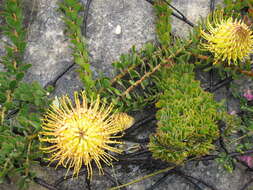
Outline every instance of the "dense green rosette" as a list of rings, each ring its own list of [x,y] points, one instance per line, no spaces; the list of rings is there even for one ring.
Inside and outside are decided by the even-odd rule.
[[[208,152],[216,147],[212,143],[220,136],[217,122],[227,115],[222,110],[222,104],[216,102],[213,98],[213,94],[204,91],[200,86],[200,82],[194,79],[193,65],[187,64],[176,64],[173,68],[161,70],[161,75],[163,79],[158,83],[163,93],[155,106],[159,109],[156,115],[158,121],[158,125],[156,133],[150,136],[149,150],[152,152],[154,157],[170,162],[177,163],[181,162],[190,156],[200,156],[210,153]]]

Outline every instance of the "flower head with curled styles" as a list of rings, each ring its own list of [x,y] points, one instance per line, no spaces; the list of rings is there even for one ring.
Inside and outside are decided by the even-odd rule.
[[[134,118],[125,113],[115,113],[117,114],[113,114],[115,115],[113,116],[117,126],[121,126],[124,130],[130,127],[134,124],[135,121]]]
[[[58,104],[53,104],[43,119],[43,123],[40,141],[52,144],[51,146],[42,148],[46,153],[51,153],[51,157],[49,159],[51,162],[58,161],[57,166],[62,165],[68,169],[66,174],[66,176],[70,168],[73,168],[73,176],[77,176],[83,164],[87,167],[88,177],[92,178],[92,162],[94,161],[98,168],[100,173],[103,173],[102,162],[110,166],[115,158],[108,151],[116,153],[120,153],[123,151],[109,144],[119,144],[123,143],[116,140],[121,135],[115,135],[125,129],[121,123],[117,123],[115,115],[112,105],[108,106],[101,102],[99,96],[96,98],[88,102],[87,98],[84,92],[80,94],[82,101],[79,100],[77,91],[74,93],[75,105],[74,107],[71,101],[67,96],[60,98]]]
[[[223,18],[223,11],[216,11],[213,15],[208,17],[206,23],[206,31],[202,29],[201,32],[202,37],[207,41],[202,44],[204,49],[208,50],[214,54],[215,61],[214,64],[218,63],[218,61],[227,61],[228,65],[230,65],[232,60],[234,65],[238,65],[238,60],[243,61],[249,54],[253,52],[253,36],[252,32],[249,27],[240,20],[235,19],[231,18],[226,18],[228,19]]]

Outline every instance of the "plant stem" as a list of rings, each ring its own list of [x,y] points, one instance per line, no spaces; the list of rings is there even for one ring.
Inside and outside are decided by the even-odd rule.
[[[173,169],[179,165],[174,165],[176,166],[171,166],[164,169],[159,170],[153,173],[147,175],[138,179],[132,181],[128,183],[115,187],[108,189],[111,190],[116,190],[121,188],[124,187],[128,186],[141,181],[146,179],[157,175],[165,172],[169,172],[168,171]]]

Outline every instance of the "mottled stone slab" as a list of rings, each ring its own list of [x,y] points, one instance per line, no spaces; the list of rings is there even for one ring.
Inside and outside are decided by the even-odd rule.
[[[91,6],[89,14],[87,29],[87,35],[90,55],[91,57],[92,63],[95,67],[109,75],[111,74],[111,63],[119,58],[120,54],[128,52],[130,48],[134,45],[140,47],[148,41],[151,41],[155,39],[154,14],[152,6],[144,0],[93,0]]]
[[[211,0],[172,0],[171,4],[183,14],[191,23],[196,24],[202,18],[204,18],[210,13],[211,9]],[[190,25],[179,19],[175,17],[173,17],[172,26],[172,32],[176,35],[182,37],[186,37],[189,33],[189,32],[192,28]],[[215,6],[222,3],[224,1],[222,0],[216,0],[215,2]],[[174,9],[173,13],[174,12],[178,14]]]
[[[25,81],[38,81],[44,86],[56,78],[65,71],[72,62],[71,51],[68,47],[68,42],[64,32],[65,27],[63,22],[61,18],[61,14],[58,10],[57,0],[41,0],[38,2],[37,15],[33,22],[29,28],[28,42],[25,57],[25,62],[32,64],[32,66],[25,77]]]
[[[83,89],[83,85],[79,78],[79,73],[76,71],[78,67],[76,64],[73,68],[72,68],[66,73],[57,80],[55,85],[56,87],[53,93],[53,95],[57,95],[58,97],[68,94],[73,100],[73,92],[75,91],[79,91],[82,87]]]

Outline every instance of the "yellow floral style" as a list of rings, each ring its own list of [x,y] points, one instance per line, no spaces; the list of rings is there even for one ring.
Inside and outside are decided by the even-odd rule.
[[[40,141],[49,143],[52,145],[48,147],[41,147],[44,151],[51,154],[50,160],[51,162],[58,161],[57,167],[61,165],[68,168],[66,176],[70,168],[73,168],[73,176],[77,176],[83,164],[87,167],[88,177],[92,178],[92,162],[94,161],[99,170],[99,173],[103,173],[103,170],[101,161],[109,166],[112,166],[112,161],[117,159],[108,152],[120,153],[123,151],[115,147],[109,145],[114,144],[122,144],[122,142],[115,140],[121,137],[118,133],[122,131],[132,124],[133,119],[125,113],[125,116],[129,117],[130,124],[123,125],[115,120],[118,116],[113,111],[113,106],[111,105],[107,106],[101,102],[99,96],[89,102],[88,101],[84,92],[81,92],[81,98],[82,102],[80,102],[77,91],[74,94],[75,104],[75,108],[72,104],[71,100],[66,96],[60,98],[58,105],[57,104],[53,104],[43,119],[43,130],[40,134]]]
[[[208,50],[214,54],[215,61],[214,64],[218,63],[218,61],[227,61],[229,66],[232,62],[236,65],[238,64],[238,60],[242,61],[247,58],[249,54],[253,52],[253,37],[252,32],[249,27],[241,20],[230,18],[226,18],[228,19],[223,18],[223,11],[216,11],[213,16],[209,16],[206,22],[206,32],[202,28],[201,32],[202,36],[207,42],[202,44],[205,49]]]
[[[130,127],[134,124],[135,121],[134,118],[125,113],[117,113],[114,115],[114,119],[115,121],[117,126],[121,126],[122,128],[122,130],[124,130]]]

